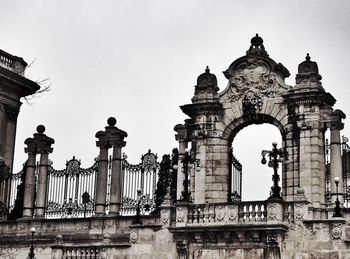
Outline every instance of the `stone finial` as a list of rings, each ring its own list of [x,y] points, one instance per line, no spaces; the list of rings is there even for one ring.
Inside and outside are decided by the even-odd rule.
[[[117,121],[114,117],[110,117],[107,121],[108,126],[105,127],[105,131],[98,131],[95,135],[95,137],[99,139],[96,143],[97,147],[106,146],[111,146],[115,145],[118,146],[123,147],[127,144],[124,140],[125,137],[127,137],[127,133],[124,131],[120,129],[115,126]]]
[[[267,53],[263,44],[263,40],[257,33],[256,36],[253,37],[250,42],[251,42],[251,45],[249,49],[246,53],[248,55],[261,55],[268,56],[268,53]]]
[[[305,58],[306,61],[310,61],[311,59],[309,55],[309,54],[308,52]]]
[[[37,131],[37,133],[42,134],[44,133],[46,129],[45,126],[42,125],[38,125],[36,129]]]
[[[206,66],[205,73],[201,74],[197,79],[197,84],[196,88],[199,87],[207,87],[214,88],[214,91],[216,87],[218,91],[217,83],[217,79],[215,75],[210,73],[210,70],[208,66]]]
[[[308,52],[305,58],[305,59],[306,60],[299,64],[298,69],[298,74],[307,73],[314,73],[318,75],[319,71],[318,70],[318,66],[316,62],[312,61],[310,56]]]
[[[114,117],[109,117],[107,121],[108,125],[112,127],[114,127],[115,126],[117,121],[116,120]]]
[[[28,153],[52,153],[53,149],[51,145],[55,143],[54,139],[49,137],[45,134],[44,135],[45,130],[45,126],[41,125],[38,125],[36,129],[37,133],[33,133],[34,137],[32,138],[27,138],[24,143],[28,146],[25,148],[25,152]]]
[[[305,89],[313,88],[322,91],[324,91],[321,81],[320,81],[322,78],[319,72],[317,63],[315,61],[311,61],[311,58],[309,53],[307,53],[304,61],[299,64],[298,69],[298,73],[296,76],[296,89],[300,88]]]
[[[259,35],[258,37],[258,33],[257,32],[256,36],[251,39],[251,42],[252,46],[257,47],[263,46],[263,40]]]
[[[197,84],[195,87],[195,91],[193,99],[192,97],[192,102],[194,103],[205,102],[209,102],[216,98],[217,98],[217,93],[219,89],[217,85],[217,79],[215,75],[210,73],[210,70],[208,66],[206,66],[205,72],[198,76],[197,80]]]

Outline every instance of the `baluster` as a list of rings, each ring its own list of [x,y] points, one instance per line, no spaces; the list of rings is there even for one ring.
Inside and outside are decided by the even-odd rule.
[[[187,214],[188,218],[187,222],[189,223],[193,223],[193,208],[194,207],[190,206],[188,208],[188,216]]]
[[[196,207],[194,207],[193,212],[194,210],[193,217],[193,223],[197,223],[198,225],[199,221],[199,209],[196,205]]]
[[[209,203],[206,203],[204,208],[203,213],[204,223],[208,224],[210,221],[210,216],[209,207]]]
[[[200,215],[199,220],[200,223],[204,223],[204,219],[205,215],[204,216],[205,212],[205,206],[201,206],[199,209],[199,217]]]
[[[250,221],[250,204],[246,204],[245,207],[245,219],[246,221]]]
[[[239,204],[238,218],[239,222],[242,221],[244,221],[244,204],[242,203]]]
[[[250,206],[252,206],[251,215],[251,219],[252,221],[256,221],[257,214],[256,213],[256,208],[257,204],[255,203],[254,203]]]
[[[257,203],[257,221],[261,221],[262,219],[261,215],[262,217],[262,209],[261,211],[262,204],[261,203]]]

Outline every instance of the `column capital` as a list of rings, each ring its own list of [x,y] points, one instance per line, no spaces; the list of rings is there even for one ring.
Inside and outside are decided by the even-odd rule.
[[[328,115],[327,122],[327,127],[329,127],[332,131],[332,129],[337,130],[342,130],[344,127],[344,125],[341,120],[346,118],[346,116],[341,110],[337,109],[333,111],[333,112]]]
[[[9,121],[16,122],[20,109],[20,104],[17,106],[15,106],[7,104],[6,106],[5,104],[5,110],[7,117]]]
[[[117,121],[114,117],[111,117],[107,120],[108,126],[106,126],[104,131],[98,131],[95,135],[96,138],[98,138],[98,141],[96,141],[96,145],[99,147],[105,146],[108,147],[114,146],[123,147],[127,144],[124,140],[125,137],[127,137],[127,133],[124,131],[116,127],[115,125]]]
[[[329,126],[331,130],[343,130],[344,128],[344,123],[340,121],[333,121],[335,122],[330,122],[330,126]]]
[[[175,139],[178,141],[188,141],[188,132],[185,126],[186,125],[181,124],[177,124],[174,128],[174,132],[175,131],[178,133],[175,135]]]
[[[45,132],[45,128],[43,125],[39,125],[36,130],[38,132],[33,134],[34,138],[27,138],[24,143],[28,146],[25,148],[25,152],[28,153],[32,153],[36,154],[40,153],[52,153],[53,149],[51,146],[55,142],[53,138],[48,137],[44,132]]]

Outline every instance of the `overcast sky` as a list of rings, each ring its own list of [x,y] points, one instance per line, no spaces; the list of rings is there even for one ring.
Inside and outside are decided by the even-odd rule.
[[[298,64],[304,60],[307,52],[318,64],[324,88],[337,99],[336,107],[350,116],[350,98],[348,81],[350,52],[350,14],[350,1],[231,1],[188,1],[143,0],[135,1],[34,1],[0,1],[1,10],[0,23],[0,48],[14,55],[21,56],[29,63],[35,62],[27,71],[27,77],[35,81],[48,78],[52,90],[33,100],[31,106],[23,102],[18,122],[14,172],[18,172],[26,158],[24,151],[24,140],[33,134],[37,125],[45,124],[47,135],[55,139],[54,150],[50,157],[57,169],[64,169],[65,162],[74,155],[82,160],[83,168],[92,165],[93,159],[99,152],[95,144],[95,132],[104,129],[108,116],[116,116],[118,127],[128,132],[127,145],[124,150],[133,164],[139,162],[140,156],[149,149],[161,156],[177,146],[172,128],[178,123],[182,123],[186,117],[178,106],[191,102],[197,78],[208,65],[218,79],[220,90],[226,88],[227,82],[222,73],[236,59],[244,55],[250,44],[250,40],[257,32],[264,40],[264,45],[271,58],[287,67],[291,74],[286,83],[294,86]],[[281,136],[273,125],[261,125],[245,128],[239,133],[233,143],[236,156],[243,164],[243,187],[245,199],[266,199],[271,182],[272,171],[265,166],[260,165],[260,154],[262,149],[269,149],[273,140],[281,142]],[[350,136],[347,117],[343,134]]]

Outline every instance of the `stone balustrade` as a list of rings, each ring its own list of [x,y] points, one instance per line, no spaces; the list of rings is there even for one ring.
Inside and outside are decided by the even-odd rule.
[[[178,203],[176,206],[176,227],[208,225],[239,224],[245,223],[246,224],[273,223],[271,224],[286,222],[286,223],[298,220],[308,220],[308,214],[307,210],[308,202],[303,201],[287,202],[276,199],[269,199],[264,201],[251,201],[210,204],[198,204]]]
[[[0,49],[0,66],[9,70],[13,72],[22,76],[24,76],[24,72],[27,65],[27,64],[22,58],[15,56],[14,56]]]

